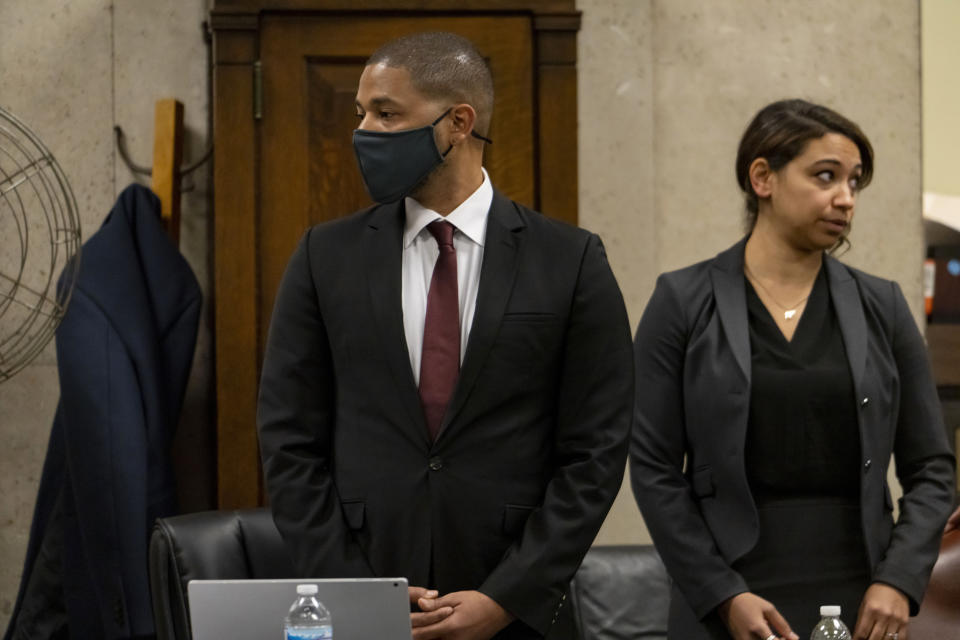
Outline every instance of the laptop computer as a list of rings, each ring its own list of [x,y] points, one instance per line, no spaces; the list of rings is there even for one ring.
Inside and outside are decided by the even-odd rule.
[[[374,578],[370,579],[323,579],[239,580],[191,580],[188,584],[188,597],[193,640],[281,640],[283,636],[283,621],[296,597],[297,584],[315,584],[318,588],[317,598],[330,612],[335,640],[410,640],[411,632],[408,584],[405,578]]]

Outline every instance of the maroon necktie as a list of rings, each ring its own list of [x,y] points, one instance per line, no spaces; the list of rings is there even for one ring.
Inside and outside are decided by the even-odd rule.
[[[427,226],[428,231],[433,235],[439,245],[439,253],[433,272],[428,294],[424,330],[419,388],[421,403],[431,439],[436,439],[459,374],[460,348],[460,328],[456,253],[452,242],[454,230],[453,225],[443,220],[436,220]]]

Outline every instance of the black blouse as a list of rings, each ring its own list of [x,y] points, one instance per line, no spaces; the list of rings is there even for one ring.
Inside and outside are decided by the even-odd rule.
[[[751,405],[746,440],[745,460],[749,484],[757,504],[795,498],[836,499],[859,504],[859,475],[860,443],[851,376],[840,329],[830,297],[825,270],[821,269],[791,341],[787,340],[745,276],[752,361]]]

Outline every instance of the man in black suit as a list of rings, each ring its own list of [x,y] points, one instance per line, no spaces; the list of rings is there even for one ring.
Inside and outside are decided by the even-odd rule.
[[[265,475],[275,521],[300,572],[311,577],[405,576],[410,581],[414,638],[575,638],[565,599],[568,583],[595,536],[621,484],[634,389],[631,338],[623,301],[598,236],[544,217],[495,192],[481,163],[493,102],[492,80],[485,62],[468,40],[452,34],[428,33],[388,42],[370,58],[361,76],[356,101],[360,124],[353,141],[368,191],[381,204],[309,230],[291,258],[277,296],[263,367],[258,422]]]

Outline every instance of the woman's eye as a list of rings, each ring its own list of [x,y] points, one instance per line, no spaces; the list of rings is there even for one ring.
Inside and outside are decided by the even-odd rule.
[[[817,178],[824,182],[828,182],[832,181],[833,177],[833,172],[828,170],[823,170],[816,174]]]
[[[381,111],[378,116],[382,119],[389,119],[395,115],[391,112]]]
[[[358,119],[362,120],[365,116],[365,114],[363,113],[356,113],[355,115]]]
[[[858,176],[850,179],[849,184],[851,191],[858,191],[860,184],[860,177]]]

